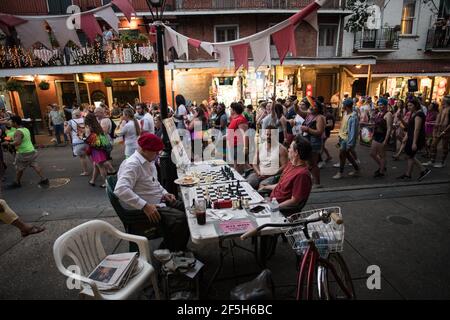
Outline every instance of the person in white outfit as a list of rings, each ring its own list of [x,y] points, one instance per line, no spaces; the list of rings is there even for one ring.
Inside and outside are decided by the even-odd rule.
[[[125,152],[125,157],[128,158],[137,150],[138,145],[137,140],[141,133],[141,129],[137,119],[135,119],[133,111],[130,109],[125,109],[123,112],[123,120],[120,125],[119,132],[116,134],[124,138]]]

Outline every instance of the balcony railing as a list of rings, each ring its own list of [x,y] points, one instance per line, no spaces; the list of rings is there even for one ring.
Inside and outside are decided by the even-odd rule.
[[[91,46],[58,49],[54,49],[50,50],[45,48],[25,49],[21,47],[10,47],[0,46],[0,69],[17,68],[26,68],[47,67],[62,66],[110,64],[139,63],[154,62],[154,49],[150,43],[133,43],[127,44],[116,42],[104,47],[98,44]]]
[[[400,31],[396,28],[382,28],[375,30],[370,30],[366,29],[360,32],[357,32],[355,35],[354,50],[372,50],[376,51],[381,50],[399,50],[399,33]]]
[[[229,10],[258,9],[300,9],[305,7],[310,4],[313,0],[175,0],[175,9],[179,11],[182,10]],[[329,9],[341,9],[346,0],[330,0],[325,4],[324,8]]]
[[[428,30],[427,41],[426,46],[426,50],[443,50],[447,51],[448,49],[450,52],[450,27],[448,26],[445,26],[441,27],[436,27]]]

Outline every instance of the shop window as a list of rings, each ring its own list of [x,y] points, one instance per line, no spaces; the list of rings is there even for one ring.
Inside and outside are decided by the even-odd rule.
[[[215,26],[215,42],[223,42],[230,41],[238,39],[238,27],[237,25],[235,26]]]
[[[128,103],[134,106],[135,99],[139,97],[139,89],[137,84],[135,80],[114,80],[112,90],[114,101],[117,100],[120,106],[124,106]]]
[[[77,102],[77,98],[75,88],[75,83],[73,82],[62,82],[60,83],[61,89],[61,96],[63,104],[63,105],[67,106],[71,106],[75,103]],[[80,94],[81,102],[82,103],[90,103],[87,85],[86,83],[80,83],[79,81],[78,85]]]
[[[416,7],[416,1],[414,0],[404,0],[403,5],[402,15],[401,26],[401,33],[404,34],[408,35],[409,34],[413,34],[413,29],[415,17]]]
[[[66,14],[67,12],[67,8],[72,5],[72,0],[47,0],[49,14]]]

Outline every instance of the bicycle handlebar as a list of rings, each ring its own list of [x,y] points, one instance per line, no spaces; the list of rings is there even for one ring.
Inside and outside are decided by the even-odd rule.
[[[263,229],[269,227],[293,227],[301,225],[307,226],[310,222],[311,223],[322,221],[325,223],[328,223],[330,217],[336,224],[340,225],[344,223],[343,219],[336,212],[332,212],[313,219],[304,219],[289,223],[270,223],[262,225],[243,234],[240,238],[243,240],[256,235]]]

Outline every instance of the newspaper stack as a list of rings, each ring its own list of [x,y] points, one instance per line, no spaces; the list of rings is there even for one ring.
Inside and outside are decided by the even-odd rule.
[[[94,270],[88,277],[96,282],[99,290],[106,291],[118,290],[124,287],[135,271],[138,261],[137,252],[132,252],[130,253],[114,254],[106,257]]]

